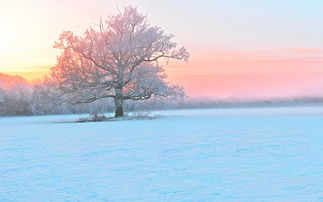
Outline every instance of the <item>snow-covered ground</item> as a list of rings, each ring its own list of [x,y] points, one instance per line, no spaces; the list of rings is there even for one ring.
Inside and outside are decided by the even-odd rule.
[[[154,112],[165,116],[159,119],[84,123],[59,123],[78,119],[80,115],[45,116],[0,118],[0,202],[13,201],[323,201],[323,107],[306,107],[304,108],[225,109],[181,110]]]

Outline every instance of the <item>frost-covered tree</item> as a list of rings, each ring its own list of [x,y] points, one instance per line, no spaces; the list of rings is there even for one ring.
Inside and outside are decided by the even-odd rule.
[[[57,60],[57,65],[51,68],[51,75],[46,83],[55,88],[55,92],[60,92],[55,96],[61,100],[76,104],[79,103],[89,103],[102,98],[113,98],[115,105],[115,117],[124,116],[123,107],[124,100],[143,100],[151,98],[153,96],[170,96],[183,93],[183,89],[179,86],[171,84],[165,80],[166,76],[164,69],[160,64],[161,59],[166,65],[169,59],[182,60],[188,61],[189,54],[184,47],[178,48],[176,43],[173,40],[174,35],[170,34],[166,34],[164,30],[158,27],[152,26],[148,23],[146,16],[139,13],[136,8],[130,7],[125,7],[124,9],[102,21],[94,28],[91,27],[85,31],[83,36],[78,36],[69,31],[63,32],[60,36],[54,47],[60,49],[61,53]]]

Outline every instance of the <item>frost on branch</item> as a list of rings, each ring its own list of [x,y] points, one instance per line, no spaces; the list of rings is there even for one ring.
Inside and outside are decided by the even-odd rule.
[[[116,109],[116,116],[123,116],[123,100],[141,100],[148,99],[153,96],[162,96],[167,97],[182,94],[184,90],[178,86],[167,83],[164,68],[158,63],[161,59],[166,62],[171,59],[188,61],[189,54],[184,47],[178,48],[176,43],[172,41],[174,35],[165,33],[161,28],[152,26],[147,22],[147,17],[139,13],[136,8],[130,7],[126,7],[123,11],[109,17],[107,20],[101,21],[97,27],[86,30],[83,36],[76,36],[72,32],[68,31],[63,32],[60,36],[54,47],[62,51],[57,60],[57,65],[51,68],[51,76],[47,82],[50,86],[55,87],[65,101],[73,103],[88,103],[103,98],[114,98]]]

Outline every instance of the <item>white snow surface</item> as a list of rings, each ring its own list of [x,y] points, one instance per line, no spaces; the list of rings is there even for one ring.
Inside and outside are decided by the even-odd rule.
[[[279,108],[214,109],[159,111],[152,114],[164,115],[159,119],[80,123],[60,123],[66,121],[73,121],[84,115],[68,115],[0,118],[0,201],[161,201],[323,201],[323,107],[285,107]]]

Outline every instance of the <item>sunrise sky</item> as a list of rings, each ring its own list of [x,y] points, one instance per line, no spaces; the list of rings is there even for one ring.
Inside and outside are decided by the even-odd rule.
[[[171,62],[167,68],[169,80],[184,86],[188,94],[193,97],[232,98],[244,98],[306,96],[323,96],[323,0],[212,0],[165,0],[161,1],[147,0],[128,1],[122,0],[0,0],[0,72],[22,75],[29,80],[39,78],[48,72],[49,68],[54,65],[58,52],[53,49],[54,42],[63,30],[69,30],[79,33],[100,19],[114,13],[116,9],[128,5],[137,6],[140,11],[148,15],[151,24],[162,27],[168,32],[176,35],[175,39],[180,45],[185,45],[191,54],[189,63],[177,62]]]

